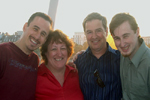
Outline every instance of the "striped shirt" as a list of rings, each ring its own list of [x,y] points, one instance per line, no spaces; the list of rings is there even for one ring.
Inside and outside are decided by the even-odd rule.
[[[84,100],[121,100],[122,96],[121,82],[120,77],[120,54],[118,50],[114,50],[110,47],[108,43],[107,44],[107,49],[105,53],[98,59],[93,55],[90,48],[88,47],[86,51],[78,56],[77,60],[75,62],[76,65],[78,70],[80,85],[82,91],[84,96]],[[104,82],[105,86],[106,87],[102,88],[97,84],[97,77],[94,76],[94,72],[97,68],[100,79]]]

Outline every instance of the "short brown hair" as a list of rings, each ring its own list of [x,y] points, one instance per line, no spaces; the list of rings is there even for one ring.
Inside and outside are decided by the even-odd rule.
[[[110,31],[111,35],[114,35],[114,31],[117,27],[123,23],[123,22],[128,21],[130,25],[132,30],[133,30],[135,33],[138,28],[138,25],[134,17],[132,16],[128,13],[119,13],[115,15],[112,19],[109,26]]]
[[[38,16],[39,17],[41,17],[50,23],[51,27],[53,27],[53,22],[50,16],[44,13],[40,12],[35,12],[37,13],[32,14],[28,21],[28,27],[30,24],[34,19],[34,18]]]
[[[50,32],[50,35],[49,33],[48,37],[46,41],[42,46],[40,49],[41,53],[42,59],[46,65],[48,62],[48,60],[45,54],[46,53],[48,49],[48,46],[51,42],[53,45],[54,41],[56,43],[65,43],[67,48],[68,58],[74,53],[74,47],[73,49],[74,45],[74,44],[70,38],[69,40],[69,37],[60,30],[56,30],[52,32]]]
[[[85,25],[87,21],[91,21],[92,20],[97,19],[103,22],[102,23],[102,24],[106,32],[107,28],[107,22],[106,17],[105,17],[98,13],[94,12],[92,13],[91,13],[88,15],[87,16],[84,20],[82,24],[83,26],[84,32],[85,30]]]

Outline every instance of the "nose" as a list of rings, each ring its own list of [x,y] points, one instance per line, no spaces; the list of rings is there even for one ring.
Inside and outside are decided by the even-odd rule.
[[[41,36],[39,32],[35,34],[34,38],[38,40],[40,37]]]
[[[123,47],[124,47],[125,43],[126,42],[122,39],[121,41],[120,39],[120,46]]]
[[[93,38],[96,38],[97,36],[96,32],[93,32],[92,35]]]
[[[57,55],[59,56],[63,56],[62,55],[61,49],[58,49],[57,51]]]

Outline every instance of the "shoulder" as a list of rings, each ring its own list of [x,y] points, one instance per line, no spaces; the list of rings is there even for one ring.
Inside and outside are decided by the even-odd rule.
[[[89,56],[89,53],[86,51],[88,50],[84,51],[83,53],[78,55],[77,58],[74,62],[76,65],[77,66],[80,62],[80,64],[84,62],[88,59],[92,57]]]
[[[115,62],[120,63],[120,55],[121,57],[119,50],[112,49],[109,45],[108,47],[107,52],[108,53],[107,56],[109,56],[111,59],[112,60]]]
[[[89,47],[85,50],[85,51],[78,55],[77,59],[82,59],[87,57],[87,56],[91,51]]]
[[[75,68],[69,65],[66,65],[66,68],[70,70],[77,70]]]
[[[38,67],[38,75],[40,75],[44,74],[44,73],[46,69],[46,65],[43,63],[39,65],[41,66]]]
[[[34,52],[33,51],[30,55],[36,58],[38,58],[38,55]]]
[[[4,42],[6,43],[1,43],[0,46],[0,50],[5,52],[14,50],[15,48],[16,50],[16,45],[12,42]]]
[[[1,42],[0,47],[7,47],[11,45],[13,43],[9,42],[4,42],[6,43],[2,43]]]
[[[39,59],[38,55],[34,52],[33,51],[30,55],[31,60],[33,61],[37,61],[39,65]]]
[[[116,50],[112,48],[109,44],[108,42],[107,44],[107,48],[108,46],[107,51],[108,51],[116,55],[120,55],[120,54],[119,50]]]
[[[115,53],[114,54],[120,57],[120,51],[119,50],[115,50]]]
[[[109,45],[108,51],[113,55],[117,57],[120,57],[120,53],[119,50],[112,49]]]
[[[74,67],[67,65],[66,64],[66,69],[70,72],[72,72],[77,73],[77,69],[74,68]]]
[[[150,66],[150,60],[149,62],[150,56],[150,49],[148,47],[144,54],[141,58],[141,61],[149,64]]]
[[[143,60],[149,60],[150,58],[150,47],[149,49],[146,45],[145,49],[146,47],[145,51],[142,52],[144,52],[141,58]]]
[[[7,54],[13,49],[11,48],[12,46],[11,47],[12,43],[10,42],[4,42],[6,43],[1,43],[0,46],[0,54],[3,55]]]

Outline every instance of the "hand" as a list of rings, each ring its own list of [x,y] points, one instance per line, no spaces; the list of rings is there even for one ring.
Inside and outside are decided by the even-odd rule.
[[[66,64],[76,69],[76,65],[72,62],[69,62]]]
[[[84,51],[85,53],[85,50],[81,50],[81,51],[76,53],[73,58],[73,62],[77,59],[78,55],[83,53]]]

